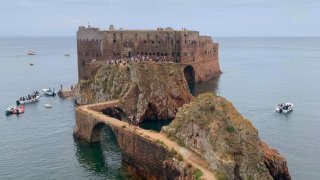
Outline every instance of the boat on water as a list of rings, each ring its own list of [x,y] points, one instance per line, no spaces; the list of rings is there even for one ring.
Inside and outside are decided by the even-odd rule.
[[[293,103],[280,103],[282,104],[278,104],[277,108],[276,106],[276,111],[280,113],[288,113],[292,111],[293,111],[293,106],[294,108]]]
[[[33,103],[38,102],[40,97],[40,93],[38,91],[34,91],[30,96],[29,94],[25,97],[19,97],[21,98],[17,100],[16,103],[18,105]]]
[[[5,114],[8,115],[14,114],[18,115],[24,113],[24,106],[22,105],[20,106],[12,106],[6,109]]]
[[[23,98],[16,101],[16,103],[17,105],[24,104],[34,103],[39,101],[40,96],[38,95],[36,96],[34,96],[30,98]]]
[[[63,55],[67,57],[71,55],[67,53]]]
[[[53,98],[56,94],[54,90],[55,89],[51,90],[50,88],[48,89],[43,89],[44,94],[47,96],[53,96]]]
[[[36,55],[36,52],[31,50],[30,49],[27,53],[27,55]]]
[[[50,104],[44,104],[44,107],[48,108],[52,108],[52,105]]]

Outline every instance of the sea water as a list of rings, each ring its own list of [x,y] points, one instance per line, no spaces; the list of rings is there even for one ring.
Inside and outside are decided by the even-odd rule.
[[[75,122],[74,105],[72,100],[55,97],[41,97],[38,103],[26,105],[24,114],[18,116],[14,115],[6,117],[3,112],[8,106],[13,105],[18,98],[44,88],[54,88],[59,91],[60,85],[67,89],[77,82],[77,72],[76,41],[75,37],[44,37],[38,38],[20,37],[0,38],[0,109],[3,113],[0,117],[0,179],[126,179],[128,176],[121,162],[121,154],[113,133],[109,129],[104,130],[102,144],[94,144],[78,143],[73,140],[72,133]],[[272,147],[277,149],[287,159],[290,173],[294,179],[320,179],[320,173],[317,169],[320,165],[320,142],[318,138],[320,134],[320,83],[320,38],[218,38],[214,40],[220,43],[219,55],[221,68],[223,72],[220,78],[201,83],[197,83],[192,90],[195,95],[207,91],[216,92],[231,101],[235,106],[246,118],[251,120],[259,132],[260,137]],[[282,102],[293,102],[295,106],[295,111],[287,115],[275,113],[275,106]],[[37,55],[31,56],[25,55],[28,50],[36,51]],[[50,104],[54,107],[49,109],[45,108],[43,104]],[[159,131],[159,122],[155,126]],[[67,52],[70,57],[64,57]]]

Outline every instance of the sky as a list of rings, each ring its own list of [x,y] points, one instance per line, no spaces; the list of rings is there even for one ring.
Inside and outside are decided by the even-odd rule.
[[[0,35],[19,36],[75,36],[77,30],[80,25],[87,25],[88,23],[92,26],[107,30],[111,23],[117,28],[130,29],[155,29],[158,27],[171,27],[175,29],[186,28],[192,30],[198,30],[202,34],[218,37],[251,36],[320,36],[320,0],[208,0],[103,0],[0,0]]]

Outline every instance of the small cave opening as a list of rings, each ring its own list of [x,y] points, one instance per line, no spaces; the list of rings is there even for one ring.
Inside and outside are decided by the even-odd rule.
[[[162,127],[165,126],[169,125],[173,119],[174,118],[163,118],[161,114],[155,105],[151,103],[149,103],[147,109],[141,119],[142,121],[139,126],[144,129],[156,131],[156,132],[160,132]]]
[[[103,110],[102,109],[102,113],[111,117],[118,119],[122,121],[128,121],[128,118],[126,114],[121,108],[115,107],[109,107],[111,108],[107,108]]]

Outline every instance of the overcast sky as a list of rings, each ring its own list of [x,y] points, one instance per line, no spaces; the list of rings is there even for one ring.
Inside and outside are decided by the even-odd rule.
[[[320,0],[208,0],[98,0],[1,0],[0,7],[0,18],[1,22],[0,31],[0,35],[19,35],[36,36],[75,35],[78,26],[89,24],[102,29],[107,29],[110,24],[114,24],[116,28],[131,28],[139,29],[163,27],[172,27],[179,30],[183,27],[194,30],[199,30],[201,34],[205,34],[218,37],[225,36],[320,36]]]

